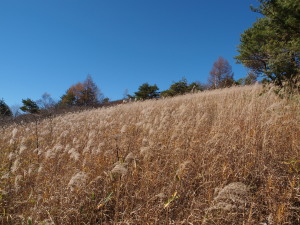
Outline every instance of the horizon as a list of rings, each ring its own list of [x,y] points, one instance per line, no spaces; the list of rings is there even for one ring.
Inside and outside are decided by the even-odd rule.
[[[31,0],[26,2],[14,1],[0,2],[1,26],[6,32],[0,37],[1,49],[0,59],[2,63],[0,70],[0,77],[3,84],[0,93],[0,97],[10,106],[21,105],[22,99],[30,98],[35,101],[41,98],[44,93],[49,93],[56,102],[72,84],[83,81],[89,73],[102,93],[112,101],[122,99],[125,89],[129,89],[129,94],[135,93],[140,85],[147,82],[152,85],[156,84],[160,91],[168,89],[171,84],[180,80],[184,76],[190,83],[196,81],[206,83],[210,71],[214,62],[221,56],[228,60],[234,73],[234,78],[238,79],[247,75],[247,69],[236,63],[232,57],[236,56],[241,33],[252,25],[259,15],[250,11],[250,6],[258,3],[254,0],[247,0],[242,2],[237,0],[208,2],[173,0],[175,1],[164,0],[142,1],[133,0],[123,1],[117,0],[97,2],[92,0],[84,2],[67,0],[63,1],[43,1]]]

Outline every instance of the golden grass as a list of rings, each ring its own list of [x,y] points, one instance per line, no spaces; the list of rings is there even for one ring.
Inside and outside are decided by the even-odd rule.
[[[250,224],[300,224],[300,105],[298,100],[279,99],[272,91],[263,91],[260,85],[203,92],[167,99],[131,103],[108,108],[68,114],[34,123],[14,125],[0,129],[0,220],[2,224]]]

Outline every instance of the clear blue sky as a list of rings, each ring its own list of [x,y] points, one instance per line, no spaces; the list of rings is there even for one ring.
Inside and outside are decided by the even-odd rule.
[[[197,81],[206,82],[213,63],[220,55],[227,59],[232,66],[236,79],[246,75],[246,69],[239,65],[235,64],[233,57],[237,55],[236,47],[239,43],[240,35],[245,29],[249,28],[259,15],[250,11],[250,4],[258,5],[256,0],[153,0],[0,0],[0,26],[1,30],[0,41],[0,96],[8,105],[21,104],[22,98],[39,99],[43,93],[48,92],[56,101],[72,85],[85,79],[87,74],[91,74],[95,82],[106,96],[113,100],[121,99],[126,88],[132,93],[143,83],[157,84],[161,91],[167,89],[173,81],[178,81],[184,76],[190,82]]]

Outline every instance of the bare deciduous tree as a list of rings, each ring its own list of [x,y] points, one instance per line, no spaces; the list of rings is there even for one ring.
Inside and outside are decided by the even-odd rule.
[[[216,62],[214,62],[212,70],[210,71],[210,75],[208,79],[208,81],[210,88],[216,89],[217,88],[222,88],[232,86],[234,83],[232,68],[228,61],[222,57],[220,56]]]
[[[38,100],[37,101],[38,106],[42,109],[48,109],[54,106],[55,104],[55,102],[51,96],[51,95],[45,92],[42,96],[42,98]]]

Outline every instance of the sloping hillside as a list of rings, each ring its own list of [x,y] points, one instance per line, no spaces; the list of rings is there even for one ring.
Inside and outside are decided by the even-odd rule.
[[[0,130],[0,189],[0,221],[4,224],[162,224],[256,224],[262,223],[275,224],[300,224],[300,101],[279,99],[272,91],[263,91],[261,86],[250,86],[211,91],[165,99],[132,103],[78,113],[68,114],[34,123],[11,126]]]

